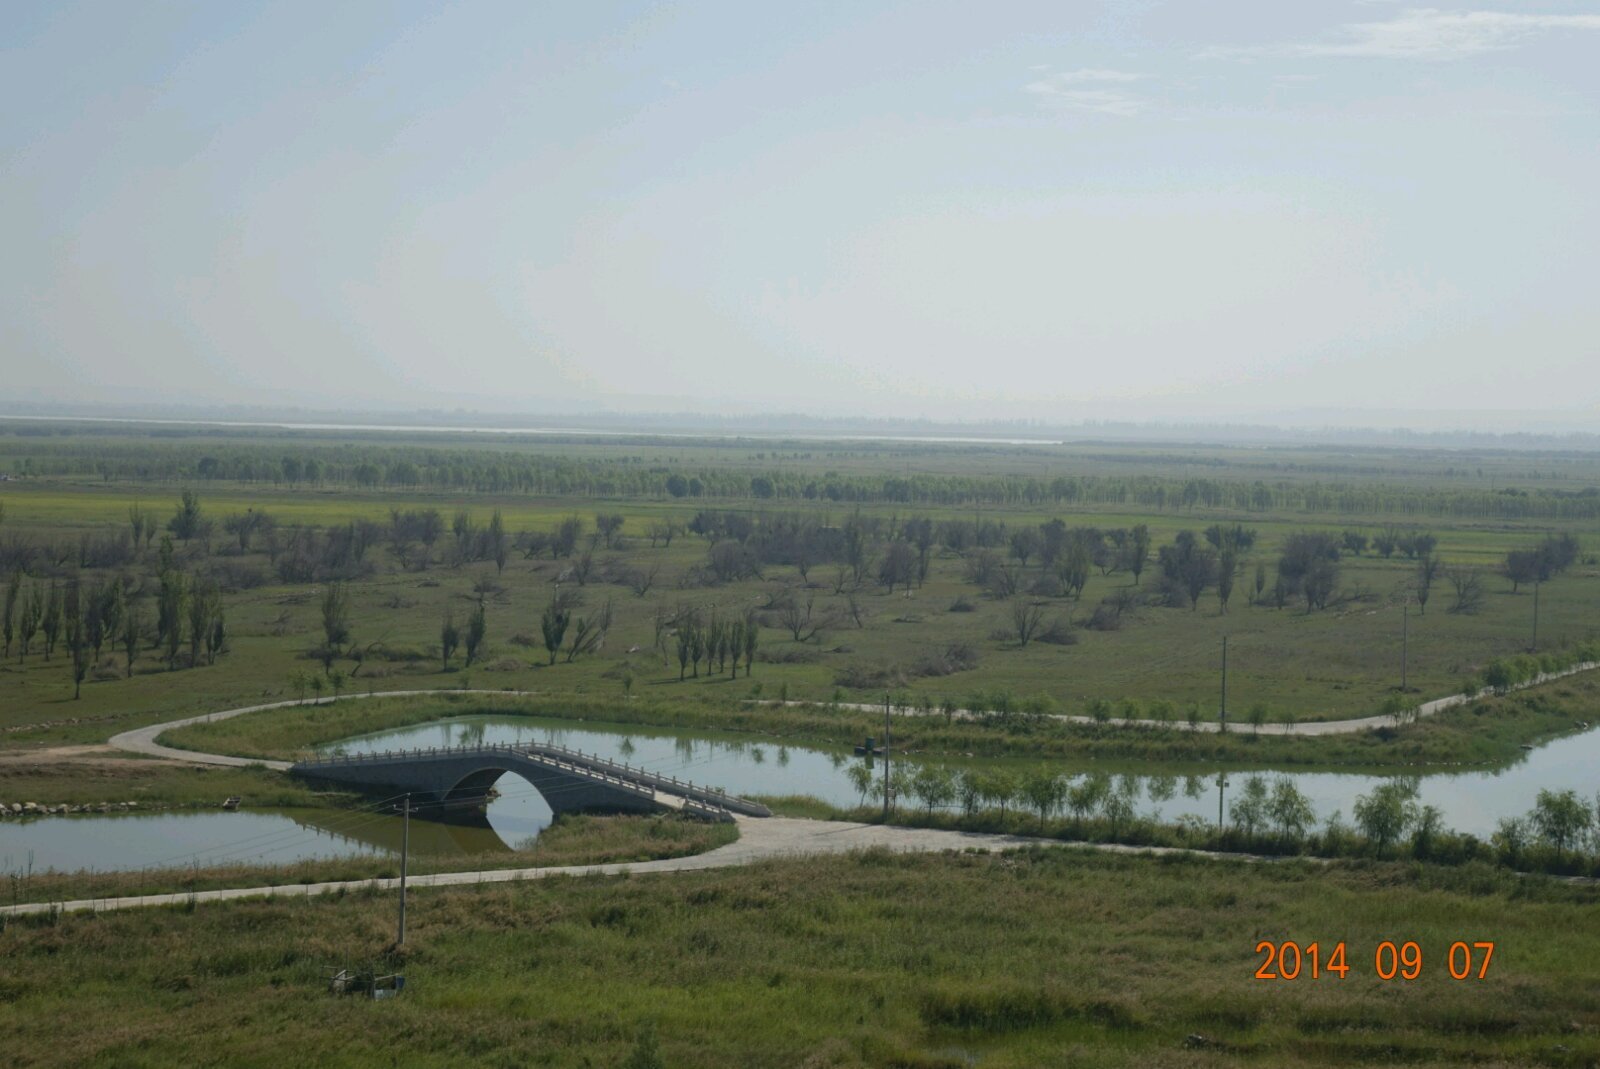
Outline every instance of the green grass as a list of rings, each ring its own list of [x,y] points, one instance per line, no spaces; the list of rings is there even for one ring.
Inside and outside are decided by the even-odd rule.
[[[241,796],[249,807],[336,807],[345,805],[356,796],[312,789],[278,773],[258,768],[196,767],[155,760],[141,760],[128,755],[126,759],[103,760],[66,758],[40,762],[0,761],[0,799],[7,803],[37,802],[43,805],[137,802],[142,810],[216,808],[228,797]]]
[[[369,659],[348,685],[362,691],[459,684],[595,695],[618,695],[630,675],[637,693],[748,695],[757,683],[765,694],[827,700],[852,669],[880,673],[884,683],[845,691],[853,699],[875,699],[886,687],[921,696],[962,700],[975,692],[1046,698],[1063,711],[1078,712],[1097,699],[1195,704],[1208,714],[1218,703],[1221,639],[1229,639],[1229,706],[1242,711],[1260,704],[1271,721],[1331,719],[1374,714],[1400,681],[1401,596],[1412,580],[1412,562],[1369,555],[1345,560],[1343,588],[1353,599],[1317,614],[1247,604],[1255,562],[1265,562],[1269,577],[1282,539],[1302,529],[1376,528],[1377,522],[1294,513],[1230,514],[1215,510],[1077,510],[1019,504],[982,513],[1015,525],[1060,516],[1070,524],[1150,524],[1158,545],[1182,529],[1238,521],[1261,532],[1227,614],[1208,593],[1197,611],[1140,606],[1115,633],[1076,629],[1074,645],[1018,644],[992,636],[1008,621],[1006,604],[980,595],[963,576],[964,562],[952,553],[936,553],[929,579],[910,598],[869,585],[859,596],[865,626],[840,621],[817,641],[798,645],[778,627],[766,628],[751,681],[718,676],[679,682],[677,663],[655,651],[654,615],[683,605],[741,612],[797,578],[793,567],[769,567],[762,578],[709,587],[678,584],[706,558],[706,542],[688,534],[659,549],[638,536],[653,518],[689,519],[698,507],[754,508],[750,502],[610,501],[574,495],[554,498],[219,485],[202,487],[203,507],[216,520],[251,507],[272,512],[283,525],[383,518],[391,506],[467,507],[482,524],[493,506],[503,509],[508,529],[548,529],[565,516],[618,510],[633,541],[617,552],[598,551],[600,561],[661,568],[658,585],[641,598],[620,584],[592,583],[585,591],[591,609],[611,598],[617,620],[602,655],[546,667],[543,651],[512,640],[519,635],[537,639],[539,614],[568,562],[512,557],[503,575],[489,562],[402,572],[384,547],[369,551],[375,574],[351,584],[353,640],[415,655],[416,660]],[[293,696],[291,677],[316,668],[306,653],[321,638],[314,585],[274,582],[226,596],[231,650],[219,666],[166,672],[154,650],[142,653],[133,679],[125,679],[121,655],[107,651],[76,701],[65,656],[0,662],[0,746],[96,741],[126,727],[229,706]],[[1451,614],[1448,584],[1437,582],[1427,615],[1410,614],[1409,679],[1420,699],[1450,694],[1485,662],[1524,649],[1531,636],[1533,596],[1491,576],[1485,606],[1476,614]],[[6,533],[68,540],[125,526],[127,507],[137,501],[164,521],[177,495],[173,485],[104,484],[63,479],[6,485]],[[1409,523],[1434,530],[1445,562],[1491,567],[1509,548],[1531,544],[1555,526],[1573,529],[1593,549],[1600,524],[1487,523],[1438,517]],[[1541,593],[1541,646],[1558,647],[1596,637],[1600,570],[1583,563]],[[471,670],[445,673],[432,655],[444,612],[470,613],[480,579],[501,586],[488,600],[489,652]],[[1103,597],[1131,586],[1129,575],[1092,576],[1082,600],[1050,599],[1047,614],[1081,623]],[[916,678],[917,660],[954,642],[977,650],[977,667],[945,677]],[[219,532],[213,558],[180,546],[184,566],[238,565],[271,571],[265,553],[221,556],[227,538]],[[871,505],[863,510],[876,516],[972,516],[969,509]],[[819,607],[839,608],[828,565],[811,571]],[[839,524],[849,506],[782,503],[772,509],[798,509]],[[959,596],[974,602],[974,613],[948,612]],[[132,571],[149,573],[153,552]],[[1153,562],[1141,585],[1153,585]]]
[[[394,896],[362,894],[11,922],[0,935],[0,1021],[11,1063],[23,1069],[57,1066],[333,1066],[609,1066],[623,1064],[643,1032],[654,1029],[664,1065],[704,1067],[958,1067],[1100,1066],[1590,1064],[1600,1057],[1600,1009],[1592,995],[1593,947],[1600,934],[1600,894],[1593,888],[1412,864],[1259,864],[1110,856],[1057,848],[999,856],[897,856],[879,853],[650,877],[564,879],[470,889],[420,890],[412,897],[406,953],[390,958]],[[1348,978],[1256,981],[1258,941],[1347,942]],[[406,972],[406,994],[384,1005],[327,995],[324,970],[370,962]],[[1420,980],[1383,982],[1374,975],[1373,953],[1381,940],[1417,940],[1425,956]],[[1446,973],[1446,950],[1453,941],[1494,940],[1498,946],[1486,980],[1455,981]]]

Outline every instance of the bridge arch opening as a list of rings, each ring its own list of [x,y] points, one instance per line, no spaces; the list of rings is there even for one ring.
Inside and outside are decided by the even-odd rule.
[[[548,801],[537,787],[521,775],[506,768],[486,767],[464,777],[443,796],[444,818],[450,820],[485,821],[507,845],[516,848],[530,842],[554,821],[553,812]]]

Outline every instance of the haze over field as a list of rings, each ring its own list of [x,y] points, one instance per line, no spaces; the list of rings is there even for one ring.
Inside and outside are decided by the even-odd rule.
[[[1490,7],[1321,0],[1296,4],[531,5],[527,4],[11,5],[0,51],[1,120],[0,404],[245,403],[352,409],[467,406],[488,411],[774,411],[966,420],[1015,418],[1310,422],[1578,431],[1600,423],[1600,347],[1597,75],[1600,5],[1563,0]]]

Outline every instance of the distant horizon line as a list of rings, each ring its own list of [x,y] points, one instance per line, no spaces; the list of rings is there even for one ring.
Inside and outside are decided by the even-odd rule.
[[[686,437],[903,439],[977,444],[1060,445],[1064,436],[1090,434],[1124,440],[1247,442],[1267,440],[1350,445],[1362,439],[1447,447],[1450,441],[1481,446],[1495,443],[1526,446],[1543,443],[1587,450],[1600,448],[1600,433],[1574,430],[1514,431],[1455,428],[1424,429],[1328,423],[1317,426],[1292,426],[1244,420],[1180,421],[1111,419],[1048,420],[1036,417],[987,417],[968,419],[890,416],[825,416],[795,411],[730,414],[686,412],[622,412],[602,409],[585,412],[495,412],[472,408],[319,408],[288,404],[125,403],[109,404],[16,403],[0,404],[0,419],[39,421],[162,423],[316,430],[416,431],[469,433],[606,435]]]

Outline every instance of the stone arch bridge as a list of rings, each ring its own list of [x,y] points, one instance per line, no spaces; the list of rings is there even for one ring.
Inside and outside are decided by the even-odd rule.
[[[711,821],[733,821],[736,814],[761,817],[772,815],[768,807],[724,792],[558,746],[534,743],[522,743],[404,750],[323,757],[294,764],[288,771],[304,780],[354,788],[386,797],[410,795],[413,807],[443,811],[484,805],[497,779],[509,772],[522,776],[545,798],[553,813],[584,811],[627,812],[681,811]]]

